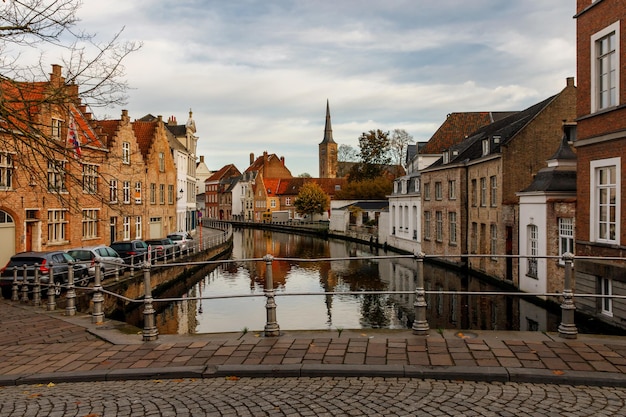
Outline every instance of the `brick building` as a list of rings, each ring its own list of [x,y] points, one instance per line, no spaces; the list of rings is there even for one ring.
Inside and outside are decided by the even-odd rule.
[[[576,17],[577,33],[577,59],[578,89],[577,112],[578,128],[575,144],[578,160],[577,192],[576,255],[596,257],[624,257],[626,240],[626,229],[620,226],[626,222],[626,189],[626,171],[624,167],[626,151],[626,109],[623,104],[626,93],[625,49],[626,41],[626,28],[622,29],[626,14],[626,3],[619,0],[578,0]],[[626,295],[626,268],[623,261],[606,259],[602,260],[577,259],[575,264],[576,270],[576,292],[608,295]],[[580,309],[614,325],[623,327],[626,316],[626,304],[624,300],[607,298],[598,299],[578,298],[577,305]]]

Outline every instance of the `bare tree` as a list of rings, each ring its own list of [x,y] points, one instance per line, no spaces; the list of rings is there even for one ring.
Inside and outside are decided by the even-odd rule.
[[[406,168],[407,163],[406,162],[407,149],[408,145],[414,142],[413,137],[407,133],[404,129],[394,129],[390,139],[389,145],[389,149],[391,154],[393,163],[396,165],[400,165]]]
[[[345,162],[358,162],[359,156],[358,150],[351,146],[346,144],[341,144],[338,148],[337,157],[338,161]]]
[[[71,129],[87,138],[98,138],[89,118],[92,114],[86,110],[125,103],[128,86],[124,78],[123,60],[141,47],[141,43],[121,41],[122,28],[111,40],[99,42],[94,35],[75,28],[78,21],[76,14],[80,6],[80,0],[4,0],[0,5],[0,148],[5,158],[12,158],[19,163],[20,171],[13,179],[20,186],[29,185],[33,191],[48,192],[58,191],[55,196],[71,207],[77,203],[67,191],[70,187],[84,187],[83,164],[102,162],[106,152],[85,152],[80,162],[75,159],[78,148],[69,140]],[[56,52],[61,66],[54,67],[51,75],[45,59]],[[70,126],[74,116],[87,114],[86,123]],[[100,193],[95,198],[106,203],[109,199]]]

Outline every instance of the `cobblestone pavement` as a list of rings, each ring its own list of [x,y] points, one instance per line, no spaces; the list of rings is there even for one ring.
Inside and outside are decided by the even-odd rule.
[[[222,379],[182,379],[25,385],[0,388],[0,417],[10,416],[39,417],[74,416],[84,417],[169,416],[369,416],[376,415],[399,416],[626,416],[626,388],[617,388],[539,384],[442,381],[401,378],[231,378]]]

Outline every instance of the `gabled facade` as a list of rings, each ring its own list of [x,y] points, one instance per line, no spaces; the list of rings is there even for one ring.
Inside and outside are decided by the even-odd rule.
[[[626,243],[626,203],[626,109],[623,104],[626,97],[626,71],[624,65],[626,61],[626,5],[623,1],[613,0],[594,1],[590,0],[578,0],[576,17],[577,33],[577,65],[578,81],[577,120],[578,126],[575,144],[578,159],[576,241],[575,255],[589,257],[623,257]],[[575,263],[576,277],[576,292],[606,295],[626,295],[626,268],[623,261],[608,259],[577,259]],[[576,304],[579,309],[611,324],[623,327],[626,316],[626,303],[622,299],[601,298],[577,298]]]
[[[205,180],[205,204],[208,218],[222,220],[226,219],[225,215],[230,215],[232,208],[225,208],[226,201],[232,198],[232,193],[230,197],[225,197],[225,193],[230,193],[230,183],[229,179],[240,177],[242,173],[232,164],[228,164],[223,167]]]

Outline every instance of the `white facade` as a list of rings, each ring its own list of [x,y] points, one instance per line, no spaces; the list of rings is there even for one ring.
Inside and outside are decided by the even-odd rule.
[[[422,226],[421,221],[422,206],[421,199],[419,176],[415,175],[397,178],[394,182],[394,192],[389,198],[388,233],[384,236],[381,229],[379,237],[380,242],[407,251],[414,253],[421,251]]]
[[[519,263],[519,287],[521,291],[532,293],[547,293],[547,261],[545,257],[547,253],[547,198],[544,192],[536,193],[519,193],[519,253],[521,257]]]

